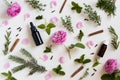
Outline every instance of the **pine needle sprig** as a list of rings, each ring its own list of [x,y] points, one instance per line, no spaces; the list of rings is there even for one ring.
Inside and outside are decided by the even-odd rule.
[[[101,25],[101,19],[99,15],[98,15],[96,11],[93,11],[93,8],[89,5],[84,4],[85,8],[84,14],[85,13],[86,13],[91,21],[94,21],[92,22],[99,24],[97,25]]]
[[[46,71],[45,67],[37,64],[37,62],[33,57],[27,50],[23,49],[22,49],[20,50],[22,54],[29,58],[29,60],[26,60],[20,57],[14,56],[10,55],[12,56],[9,56],[9,59],[13,61],[21,64],[21,65],[18,66],[13,68],[13,70],[12,68],[13,73],[17,72],[25,68],[28,68],[32,70],[29,72],[29,75],[31,75],[35,73],[36,72],[41,72],[42,73]],[[19,61],[20,60],[22,61]]]
[[[11,43],[10,39],[11,31],[10,32],[6,31],[6,33],[5,37],[6,41],[4,45],[4,50],[3,51],[4,55],[7,55],[9,50],[9,44]]]
[[[62,23],[67,30],[71,32],[74,32],[72,25],[71,18],[70,16],[66,16],[64,20],[61,16],[61,19]]]
[[[115,30],[111,25],[109,29],[108,27],[110,33],[112,34],[112,38],[111,43],[114,48],[114,49],[118,49],[120,42],[118,40],[118,35],[117,35]]]
[[[114,17],[116,9],[116,5],[115,4],[116,0],[98,0],[97,5],[96,3],[96,7],[97,7],[105,11],[108,15],[109,16],[113,15]]]
[[[46,6],[46,5],[39,2],[41,1],[37,0],[26,0],[27,4],[28,2],[30,6],[31,5],[32,8],[37,9],[41,11],[44,11],[46,9],[42,8]]]

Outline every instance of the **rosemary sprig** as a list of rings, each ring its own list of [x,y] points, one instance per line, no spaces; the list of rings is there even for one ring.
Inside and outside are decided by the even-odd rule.
[[[9,46],[10,42],[11,43],[10,39],[11,31],[10,32],[6,31],[6,33],[5,37],[6,41],[4,45],[4,50],[3,51],[4,55],[7,55],[8,54]]]
[[[11,55],[10,57],[9,55],[9,59],[13,61],[21,64],[21,65],[18,66],[13,68],[13,70],[12,68],[13,73],[17,72],[25,68],[28,68],[32,70],[29,72],[29,75],[31,75],[35,73],[36,72],[41,72],[42,73],[46,71],[45,67],[37,64],[37,62],[33,57],[27,50],[23,49],[20,50],[22,54],[29,58],[29,60],[26,60],[20,57]]]
[[[118,36],[115,31],[115,30],[111,25],[109,29],[108,27],[110,33],[112,34],[112,38],[111,43],[114,48],[114,49],[118,49],[120,42],[118,40]]]
[[[116,0],[98,0],[97,4],[96,5],[97,7],[105,11],[108,15],[108,16],[115,15],[116,6],[115,3]]]
[[[61,19],[62,23],[67,30],[71,32],[74,32],[71,21],[71,17],[70,16],[66,16],[64,20],[61,16]]]
[[[28,2],[30,6],[31,5],[32,8],[37,9],[41,11],[42,11],[46,10],[43,8],[47,5],[46,4],[42,4],[39,0],[26,0],[27,4]]]
[[[85,8],[84,14],[85,13],[86,13],[91,21],[94,21],[92,22],[99,24],[97,25],[101,25],[101,19],[99,15],[98,15],[96,11],[93,11],[93,8],[89,5],[84,4]]]
[[[1,73],[2,75],[6,77],[6,79],[4,80],[17,80],[17,79],[13,77],[11,72],[9,70],[7,74],[6,72]]]
[[[89,68],[88,67],[82,77],[79,78],[79,80],[82,80],[89,75],[89,71],[88,73]]]

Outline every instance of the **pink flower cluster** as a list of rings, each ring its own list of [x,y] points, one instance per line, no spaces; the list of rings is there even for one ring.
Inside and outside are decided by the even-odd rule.
[[[105,70],[108,74],[112,74],[114,71],[118,69],[118,63],[116,59],[111,59],[107,60],[107,61],[104,66]]]
[[[21,11],[21,6],[16,2],[14,3],[8,7],[7,12],[8,15],[12,17],[14,17],[18,15]]]
[[[65,43],[67,33],[64,31],[60,30],[60,31],[54,33],[52,37],[52,41],[54,44],[58,44],[58,45],[63,43],[64,41]]]

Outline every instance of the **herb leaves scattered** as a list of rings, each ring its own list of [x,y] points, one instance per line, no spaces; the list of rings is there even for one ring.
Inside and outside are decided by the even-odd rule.
[[[13,61],[21,64],[21,65],[18,66],[13,68],[13,70],[12,68],[13,73],[17,72],[25,68],[28,68],[32,70],[29,72],[29,75],[31,75],[35,73],[36,72],[41,72],[42,73],[46,71],[45,67],[37,64],[37,62],[33,57],[27,50],[23,49],[19,50],[21,51],[21,53],[27,57],[28,57],[29,60],[26,60],[20,57],[11,55],[10,57],[9,55],[9,59]]]
[[[4,45],[4,50],[3,51],[4,55],[7,55],[9,50],[9,44],[11,43],[10,39],[11,31],[10,32],[6,31],[6,33],[5,37],[6,41]]]
[[[112,38],[111,43],[115,50],[116,49],[117,50],[119,46],[120,42],[118,40],[118,36],[115,31],[115,30],[111,25],[109,29],[108,27],[110,33],[112,34]]]
[[[76,10],[77,13],[81,13],[82,9],[81,5],[80,7],[79,4],[73,1],[70,3],[72,4],[72,8],[70,9],[75,10]]]
[[[71,44],[69,47],[69,49],[74,49],[72,48],[76,47],[84,49],[85,48],[84,44],[80,43],[75,43],[77,44]]]
[[[65,72],[60,70],[62,69],[61,65],[59,65],[55,68],[53,68],[53,70],[56,74],[63,75],[61,76],[65,75]]]
[[[84,14],[85,13],[86,13],[91,21],[94,21],[92,22],[99,24],[97,25],[101,25],[101,19],[99,15],[98,15],[96,11],[93,11],[93,8],[89,5],[84,4],[85,8]]]
[[[97,4],[96,4],[98,8],[99,8],[105,11],[108,15],[108,16],[115,15],[116,8],[115,4],[116,0],[98,0]]]

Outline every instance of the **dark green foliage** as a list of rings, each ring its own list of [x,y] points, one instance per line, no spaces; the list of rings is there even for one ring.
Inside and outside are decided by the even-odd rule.
[[[78,37],[78,38],[81,42],[83,35],[84,37],[84,34],[82,30],[80,30]]]
[[[74,49],[72,48],[76,47],[84,49],[85,48],[84,44],[80,43],[75,43],[77,44],[71,44],[69,47],[69,49]]]
[[[116,0],[98,0],[97,4],[96,5],[97,7],[105,11],[108,15],[108,16],[115,15],[116,8],[115,3]]]
[[[32,70],[29,72],[29,75],[31,75],[35,73],[36,72],[41,72],[42,73],[46,71],[45,67],[37,64],[37,62],[33,57],[27,50],[23,49],[20,50],[22,54],[26,56],[26,57],[30,59],[28,60],[26,60],[17,56],[11,56],[13,55],[9,56],[9,59],[15,62],[20,63],[20,65],[16,67],[15,67],[12,69],[13,73],[17,72],[25,68],[28,68]]]
[[[75,10],[76,10],[77,13],[81,13],[82,9],[82,7],[78,5],[79,4],[73,1],[70,3],[72,4],[72,8],[70,9]]]
[[[59,65],[55,68],[53,68],[53,70],[56,74],[63,75],[61,76],[65,75],[65,72],[60,70],[62,69],[61,65]]]

